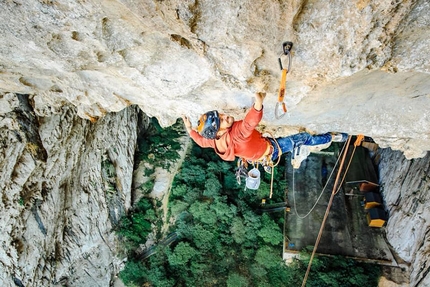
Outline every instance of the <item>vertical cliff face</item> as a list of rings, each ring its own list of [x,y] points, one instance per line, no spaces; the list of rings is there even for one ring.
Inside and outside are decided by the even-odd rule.
[[[0,286],[12,286],[12,279],[20,281],[26,286],[60,286],[64,285],[79,286],[108,286],[112,276],[117,273],[121,262],[116,256],[118,252],[115,238],[112,228],[119,218],[130,205],[130,192],[133,168],[133,161],[136,138],[137,108],[132,106],[116,114],[109,114],[95,124],[79,118],[74,107],[69,105],[56,110],[52,110],[44,117],[36,117],[27,95],[18,96],[7,94],[0,98],[3,107],[9,105],[10,110],[2,115],[0,130],[2,140],[1,157],[1,188],[2,192],[0,228],[2,248],[0,254],[1,269]]]
[[[252,103],[253,92],[264,90],[267,94],[263,124],[276,135],[284,135],[304,128],[313,132],[342,131],[370,136],[381,146],[401,151],[398,158],[387,159],[381,174],[385,181],[384,191],[390,212],[386,236],[404,261],[411,263],[411,282],[424,286],[428,277],[426,258],[427,212],[423,207],[427,199],[422,191],[428,189],[423,172],[425,160],[421,169],[414,167],[420,157],[427,157],[430,146],[430,94],[430,4],[427,0],[283,1],[200,1],[64,0],[8,0],[0,2],[0,183],[2,189],[0,239],[2,246],[0,250],[0,282],[7,286],[15,279],[34,286],[46,286],[49,282],[82,286],[89,282],[108,282],[117,269],[115,241],[110,225],[129,207],[137,120],[137,106],[149,116],[156,116],[163,126],[172,125],[181,114],[188,114],[196,124],[198,114],[216,108],[240,118]],[[275,119],[274,112],[280,76],[278,62],[282,41],[294,41],[292,69],[288,75],[286,103],[290,112],[282,119]],[[404,236],[401,230],[411,231]]]
[[[380,176],[383,180],[382,187],[386,206],[389,212],[389,219],[386,229],[386,236],[389,242],[401,259],[410,264],[411,281],[409,286],[430,286],[430,275],[429,277],[430,265],[428,259],[430,255],[430,214],[428,210],[428,204],[430,200],[430,152],[422,159],[407,160],[400,152],[393,152],[389,150],[384,150],[381,155],[381,161],[379,165]]]

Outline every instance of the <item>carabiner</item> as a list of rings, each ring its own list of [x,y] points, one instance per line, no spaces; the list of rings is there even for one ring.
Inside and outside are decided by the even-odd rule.
[[[283,51],[279,57],[278,60],[280,67],[281,70],[285,70],[284,69],[282,62],[282,56],[288,56],[288,66],[287,71],[290,71],[291,67],[291,51],[293,44],[292,42],[284,42],[282,46],[282,49]]]
[[[278,102],[277,101],[275,108],[275,115],[276,119],[280,119],[284,117],[287,112],[287,108],[285,103],[283,101],[282,103]],[[284,113],[280,114],[279,115],[280,108],[281,105],[282,107],[282,112]]]

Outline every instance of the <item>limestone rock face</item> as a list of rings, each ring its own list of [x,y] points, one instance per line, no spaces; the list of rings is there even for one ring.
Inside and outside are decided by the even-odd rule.
[[[385,177],[396,178],[406,170],[418,172],[407,182],[386,183],[384,191],[390,212],[386,235],[399,256],[411,264],[411,281],[424,287],[428,283],[427,242],[428,218],[425,195],[413,191],[427,187],[417,174],[422,171],[411,166],[430,151],[430,5],[429,0],[277,1],[141,0],[5,0],[0,2],[0,180],[2,196],[0,211],[0,285],[48,286],[52,285],[93,286],[95,281],[106,287],[122,263],[113,255],[117,253],[112,225],[131,204],[131,187],[137,124],[137,105],[147,115],[156,117],[163,126],[173,124],[182,114],[188,114],[195,124],[200,113],[214,108],[240,118],[252,104],[252,95],[258,91],[267,91],[263,126],[275,135],[284,135],[304,129],[314,132],[340,131],[371,136],[380,146],[399,150],[398,167],[384,173]],[[281,119],[276,119],[274,110],[281,74],[278,63],[283,41],[293,41],[292,68],[288,75],[285,101],[289,112]],[[404,237],[403,230],[410,230]]]
[[[379,165],[380,176],[385,179],[382,184],[382,188],[386,206],[389,212],[389,218],[386,229],[386,237],[394,249],[401,259],[410,264],[411,279],[410,286],[430,286],[430,277],[428,274],[430,270],[430,264],[428,261],[430,254],[430,214],[428,210],[428,202],[430,202],[430,152],[423,158],[409,161],[399,152],[392,152],[389,150],[384,150],[381,156],[382,159]]]
[[[170,125],[182,114],[190,114],[195,124],[199,114],[214,107],[240,117],[251,104],[254,92],[263,90],[268,92],[264,122],[278,134],[285,134],[303,128],[316,132],[339,130],[351,133],[362,133],[372,137],[381,145],[404,151],[407,158],[422,157],[429,149],[429,85],[430,5],[427,0],[405,1],[380,0],[340,1],[265,1],[261,3],[239,0],[218,2],[208,1],[156,1],[108,0],[96,1],[6,0],[0,4],[1,61],[0,90],[34,95],[35,113],[43,115],[50,109],[70,103],[77,107],[79,117],[95,120],[112,111],[119,111],[131,104],[138,104],[146,114],[157,117],[163,126]],[[287,40],[294,42],[292,71],[288,74],[286,102],[290,113],[281,120],[275,120],[274,111],[280,79],[278,59],[282,50],[282,43]]]
[[[12,96],[8,94],[1,97],[2,106],[8,105],[14,109],[0,116],[1,147],[0,160],[1,165],[0,182],[2,197],[0,212],[0,239],[2,248],[0,250],[0,286],[13,286],[13,282],[20,282],[26,286],[94,286],[96,283],[106,287],[121,267],[113,226],[130,206],[130,194],[136,138],[137,107],[129,107],[114,115],[108,114],[94,124],[77,116],[76,108],[68,104],[43,118],[35,116],[27,96]]]

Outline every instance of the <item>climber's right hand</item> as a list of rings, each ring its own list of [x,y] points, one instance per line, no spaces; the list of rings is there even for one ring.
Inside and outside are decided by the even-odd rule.
[[[266,96],[266,93],[264,92],[257,92],[256,95],[255,103],[254,104],[254,108],[259,111],[261,110],[263,106],[263,102]]]
[[[262,103],[264,100],[266,96],[266,93],[264,92],[257,92],[256,95],[256,100],[260,101]]]

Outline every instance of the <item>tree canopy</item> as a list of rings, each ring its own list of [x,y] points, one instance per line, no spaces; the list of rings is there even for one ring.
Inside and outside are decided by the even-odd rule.
[[[169,221],[174,223],[168,233],[175,231],[179,239],[167,246],[158,246],[157,252],[145,260],[140,260],[130,256],[126,268],[119,274],[127,286],[186,286],[300,286],[307,267],[308,254],[305,250],[301,256],[305,259],[296,260],[290,265],[286,265],[282,258],[283,229],[284,213],[260,213],[261,198],[268,198],[270,191],[270,176],[262,171],[262,181],[259,190],[251,190],[237,184],[234,171],[235,164],[221,161],[211,149],[202,149],[194,144],[172,184],[169,202]],[[317,257],[306,286],[377,286],[379,267],[367,265],[343,258],[323,258]],[[283,174],[283,168],[280,164],[275,170],[274,194],[271,200],[276,203],[283,201],[286,182],[279,175]]]

